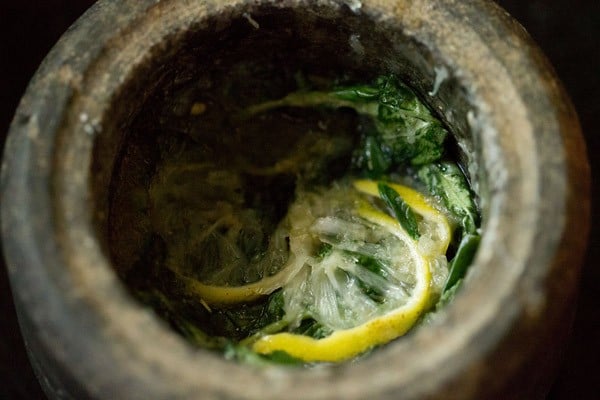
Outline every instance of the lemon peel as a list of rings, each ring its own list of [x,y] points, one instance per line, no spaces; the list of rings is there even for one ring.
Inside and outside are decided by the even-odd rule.
[[[185,292],[193,296],[197,296],[200,302],[204,302],[213,305],[217,304],[226,305],[255,301],[262,297],[270,294],[279,288],[289,280],[294,270],[286,268],[271,276],[250,284],[239,286],[227,286],[207,285],[198,280],[182,276],[179,277],[185,288]]]
[[[209,285],[197,280],[180,275],[178,278],[184,286],[184,291],[189,295],[198,297],[200,301],[213,305],[229,305],[254,301],[259,299],[272,293],[283,286],[292,279],[304,264],[304,258],[300,255],[292,255],[288,261],[279,272],[255,282],[246,285],[234,286],[229,286]]]

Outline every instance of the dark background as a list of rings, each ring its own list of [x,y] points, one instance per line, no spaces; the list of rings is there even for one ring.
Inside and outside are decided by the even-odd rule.
[[[498,0],[514,17],[522,23],[548,56],[571,96],[578,111],[588,146],[588,152],[594,175],[598,176],[600,165],[595,153],[600,147],[598,131],[600,124],[600,0]],[[10,121],[28,81],[47,52],[65,30],[94,1],[88,0],[24,0],[18,1],[0,0],[0,144],[3,144]],[[600,227],[592,226],[591,239],[582,278],[581,291],[573,332],[560,372],[548,399],[600,399],[600,277],[600,272],[593,261],[599,259]],[[16,319],[4,265],[0,256],[0,400],[35,400],[43,396],[26,358]],[[593,207],[592,222],[600,217],[598,207]],[[599,187],[593,186],[593,198],[597,198]]]

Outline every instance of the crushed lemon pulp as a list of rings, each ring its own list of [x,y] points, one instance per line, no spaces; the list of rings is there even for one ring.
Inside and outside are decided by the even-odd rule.
[[[349,328],[336,330],[329,336],[319,339],[292,333],[279,333],[262,336],[251,346],[256,353],[267,354],[277,351],[284,351],[292,356],[307,362],[339,362],[356,356],[375,346],[384,344],[406,333],[414,324],[429,304],[432,293],[432,274],[430,263],[434,257],[443,256],[450,242],[451,232],[447,218],[429,203],[426,197],[414,190],[405,186],[390,184],[402,197],[407,204],[425,220],[429,222],[429,232],[421,232],[426,236],[435,236],[436,247],[424,253],[419,249],[418,242],[408,235],[397,220],[386,213],[371,206],[364,202],[359,202],[356,212],[358,216],[405,243],[405,248],[409,254],[404,255],[404,261],[412,264],[413,285],[407,298],[400,301],[398,306],[390,310],[384,303],[389,299],[385,299],[380,312],[367,320]],[[377,188],[378,183],[374,181],[361,180],[354,182],[354,188],[360,192],[375,197],[379,196]],[[369,301],[365,298],[356,298],[357,302]],[[318,268],[319,263],[313,263],[312,268]],[[326,325],[327,321],[317,320]],[[390,297],[389,302],[395,302]],[[313,270],[312,274],[319,273]]]

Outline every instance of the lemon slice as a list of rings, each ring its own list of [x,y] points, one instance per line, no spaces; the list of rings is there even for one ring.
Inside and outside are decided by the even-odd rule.
[[[252,348],[256,353],[266,354],[282,351],[307,362],[339,362],[356,356],[375,346],[384,344],[406,333],[414,324],[430,303],[432,292],[432,272],[438,272],[431,267],[439,257],[443,257],[450,238],[450,229],[445,216],[435,209],[424,196],[413,190],[399,185],[392,186],[403,198],[406,203],[426,221],[422,236],[433,238],[441,237],[441,242],[423,252],[418,242],[405,231],[397,220],[366,201],[363,195],[378,196],[377,181],[356,181],[350,189],[335,188],[308,202],[313,221],[309,230],[315,240],[330,245],[332,250],[323,257],[308,258],[304,269],[284,287],[285,311],[291,325],[298,324],[298,319],[308,316],[332,331],[331,335],[319,339],[288,332],[265,335],[254,342]],[[363,267],[356,254],[369,254],[378,259],[380,269],[377,274]],[[377,289],[379,296],[376,300],[364,291],[365,286]]]
[[[252,348],[256,353],[268,354],[278,350],[283,350],[292,356],[308,362],[339,362],[356,356],[375,346],[387,343],[407,332],[414,324],[428,303],[431,275],[428,262],[415,251],[413,255],[416,263],[416,284],[407,303],[381,316],[370,320],[353,328],[338,330],[326,338],[316,339],[306,336],[288,333],[280,333],[263,337],[253,344]]]

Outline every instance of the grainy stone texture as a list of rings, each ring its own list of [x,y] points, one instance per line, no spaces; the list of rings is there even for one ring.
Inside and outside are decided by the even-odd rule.
[[[104,1],[97,4],[64,36],[35,76],[17,112],[6,147],[2,176],[2,205],[3,241],[20,320],[44,389],[54,398],[304,398],[532,398],[544,396],[568,321],[587,227],[588,171],[576,117],[548,65],[517,24],[491,3],[472,1],[359,1],[282,1],[212,1],[193,3],[175,0],[157,3],[149,1]],[[303,370],[253,370],[188,347],[150,314],[131,301],[108,264],[98,237],[97,222],[102,220],[103,198],[122,131],[157,79],[157,69],[188,48],[188,44],[212,38],[189,33],[230,28],[228,21],[241,21],[245,11],[265,30],[285,8],[292,8],[291,27],[326,49],[329,42],[341,51],[323,59],[340,68],[351,62],[347,33],[361,32],[360,38],[377,49],[356,68],[391,71],[401,75],[423,93],[432,90],[436,67],[445,66],[451,76],[431,101],[447,119],[468,152],[484,203],[485,232],[480,253],[461,293],[438,321],[360,362],[327,369]]]

